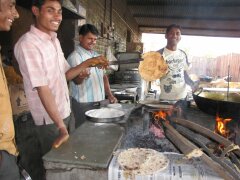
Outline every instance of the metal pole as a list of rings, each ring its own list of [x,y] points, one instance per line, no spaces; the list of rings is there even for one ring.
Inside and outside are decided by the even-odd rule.
[[[228,76],[227,80],[228,84],[227,89],[227,101],[229,97],[229,88],[230,74],[230,63],[228,66]]]

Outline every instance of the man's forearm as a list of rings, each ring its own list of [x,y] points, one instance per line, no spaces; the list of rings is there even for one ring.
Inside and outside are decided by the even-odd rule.
[[[104,85],[105,91],[108,96],[109,102],[112,103],[117,103],[118,101],[116,97],[114,97],[111,91],[110,86],[108,79],[108,78],[105,74],[103,78],[104,82]]]
[[[95,57],[88,59],[80,64],[68,70],[65,74],[66,74],[66,78],[68,81],[73,79],[80,74],[81,71],[89,67],[97,67],[97,66],[105,68],[108,66],[108,62],[106,58],[103,56],[97,56],[99,57]]]
[[[104,86],[105,92],[108,96],[113,94],[111,92],[110,86],[107,75],[104,75],[103,79],[104,83]]]
[[[48,86],[40,86],[42,87],[37,87],[37,90],[41,101],[50,118],[52,119],[58,128],[65,127],[65,125],[62,118],[61,119],[60,114],[57,108],[57,106],[54,98],[53,95],[50,90]]]
[[[184,77],[185,81],[189,86],[193,87],[194,86],[194,82],[192,80],[189,76],[187,72],[185,70],[184,73]]]
[[[84,62],[80,64],[74,67],[73,67],[67,71],[65,75],[66,75],[67,82],[68,81],[73,80],[75,78],[80,74],[80,72],[88,67],[89,67],[88,63]]]

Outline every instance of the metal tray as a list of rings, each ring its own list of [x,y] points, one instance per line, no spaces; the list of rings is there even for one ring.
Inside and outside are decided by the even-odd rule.
[[[111,108],[105,108],[119,113],[119,114],[117,117],[116,115],[113,117],[103,118],[99,118],[95,116],[92,116],[92,114],[96,112],[102,110],[100,109],[93,109],[86,112],[85,113],[86,118],[91,121],[99,123],[112,123],[117,122],[123,119],[125,115],[125,112],[123,111]]]
[[[138,104],[141,104],[147,107],[154,108],[160,108],[167,109],[173,106],[173,104],[177,103],[172,101],[170,102],[171,101],[167,101],[151,100],[143,100],[138,102],[140,103]]]

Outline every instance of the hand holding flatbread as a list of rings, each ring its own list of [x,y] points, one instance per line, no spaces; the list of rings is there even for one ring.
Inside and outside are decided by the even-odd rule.
[[[140,76],[145,80],[148,81],[153,81],[159,79],[165,75],[167,74],[168,70],[168,66],[162,56],[159,52],[148,52],[142,55],[144,60],[140,62],[139,69]]]
[[[102,55],[97,57],[96,57],[86,60],[89,61],[90,61],[90,66],[93,67],[107,68],[109,64],[108,60],[103,56]]]

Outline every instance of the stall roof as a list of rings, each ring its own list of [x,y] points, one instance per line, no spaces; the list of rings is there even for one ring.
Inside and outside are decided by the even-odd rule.
[[[192,35],[214,36],[231,37],[240,37],[240,0],[126,0],[128,8],[132,14],[139,26],[140,32],[157,33],[164,33],[167,26],[171,24],[178,24],[182,26],[183,30],[183,34]]]
[[[79,14],[77,10],[70,0],[62,0],[63,14],[63,18],[68,19],[84,19],[85,17],[83,15]],[[32,1],[30,0],[16,0],[17,5],[18,5],[27,9],[31,9],[32,3]]]

